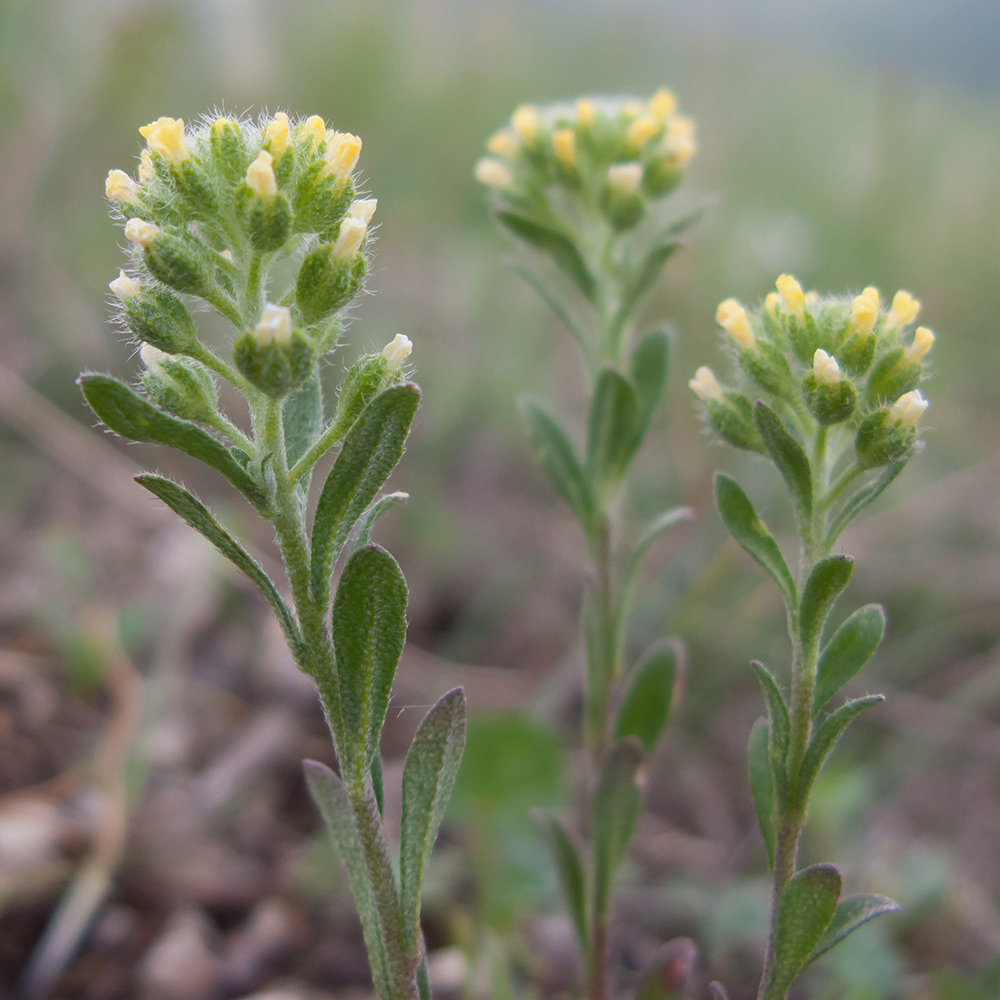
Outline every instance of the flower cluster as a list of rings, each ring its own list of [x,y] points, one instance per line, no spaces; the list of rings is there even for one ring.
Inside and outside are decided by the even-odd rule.
[[[781,275],[760,311],[750,312],[733,297],[720,304],[715,318],[730,336],[740,371],[739,384],[730,389],[721,385],[709,367],[699,368],[689,387],[706,403],[708,422],[721,437],[738,448],[765,451],[753,417],[752,398],[763,398],[803,438],[807,427],[846,428],[853,434],[856,467],[866,469],[904,461],[913,453],[917,439],[917,421],[928,405],[918,389],[926,374],[924,360],[935,339],[932,331],[922,325],[909,333],[921,306],[907,291],[898,291],[887,309],[877,288],[869,287],[852,299],[822,296],[804,291],[793,276]]]
[[[681,182],[684,167],[696,151],[693,120],[677,113],[677,99],[668,90],[661,90],[648,100],[579,99],[574,105],[556,104],[539,107],[524,104],[514,112],[508,127],[494,134],[487,143],[488,155],[479,160],[476,169],[477,180],[495,190],[499,198],[516,205],[529,205],[542,198],[547,188],[559,187],[581,206],[599,205],[603,215],[618,230],[633,228],[645,215],[648,200],[664,196]]]
[[[109,171],[105,192],[119,214],[131,249],[131,267],[109,285],[121,305],[123,322],[135,339],[162,352],[196,359],[173,373],[195,370],[204,353],[186,303],[177,293],[199,297],[229,319],[239,330],[233,353],[234,366],[250,385],[274,399],[288,394],[309,376],[317,359],[336,346],[341,324],[339,313],[361,289],[367,273],[366,240],[377,201],[356,197],[354,174],[362,143],[355,135],[329,129],[319,115],[296,121],[279,112],[256,123],[219,116],[188,128],[182,119],[162,117],[139,130],[145,141],[135,178],[119,169]],[[274,261],[295,253],[305,254],[293,287],[268,302],[267,273]]]

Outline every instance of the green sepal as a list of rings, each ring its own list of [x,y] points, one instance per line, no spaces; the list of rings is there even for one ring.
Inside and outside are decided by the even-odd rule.
[[[799,614],[799,627],[803,649],[808,652],[818,649],[825,623],[834,604],[848,584],[853,571],[854,558],[846,555],[834,555],[819,561],[813,568],[803,590]]]
[[[807,804],[813,782],[838,741],[848,726],[862,711],[885,700],[884,696],[879,694],[867,696],[849,701],[827,716],[816,729],[803,759],[798,778],[796,794],[798,804],[804,808]]]
[[[277,193],[270,204],[253,194],[245,182],[236,191],[236,204],[238,213],[253,249],[260,253],[271,253],[282,248],[291,234],[293,219],[292,209],[288,199],[283,193]]]
[[[790,716],[785,698],[773,675],[758,661],[752,661],[751,666],[754,671],[766,700],[768,711],[769,738],[768,751],[778,812],[783,811],[787,802],[788,788],[787,762],[790,732]]]
[[[866,507],[877,499],[902,471],[906,464],[906,459],[889,465],[881,475],[873,482],[860,489],[848,500],[837,514],[828,532],[826,542],[828,547],[833,544],[850,522]]]
[[[601,485],[617,483],[623,475],[638,446],[639,403],[635,390],[623,376],[611,367],[604,367],[598,376],[595,386],[589,418],[587,445],[587,467],[592,483]]]
[[[747,397],[737,391],[725,390],[721,400],[709,399],[706,403],[706,409],[710,424],[723,440],[735,447],[760,453],[767,454],[763,441],[753,419],[753,405]]]
[[[420,390],[413,383],[388,388],[374,398],[350,430],[320,493],[314,517],[311,539],[310,587],[312,599],[320,605],[329,600],[330,581],[334,566],[355,524],[372,502],[402,456],[406,438],[420,399]]]
[[[590,949],[587,908],[587,892],[586,879],[579,851],[573,839],[560,820],[552,814],[537,809],[532,815],[537,826],[548,846],[554,862],[563,899],[573,924],[583,955],[588,956]]]
[[[231,455],[224,445],[207,432],[193,423],[167,414],[140,396],[122,382],[108,375],[83,373],[78,380],[87,403],[102,422],[111,430],[123,437],[134,441],[164,444],[185,452],[221,473],[262,513],[269,513],[269,498],[265,490]]]
[[[219,199],[212,180],[205,169],[195,156],[191,156],[179,164],[172,164],[170,169],[176,189],[194,216],[201,219],[210,220],[219,213]]]
[[[811,866],[796,873],[785,886],[779,898],[773,933],[774,960],[763,994],[763,1000],[785,1000],[793,982],[808,961],[834,916],[842,886],[842,879],[837,869],[830,865],[821,864]]]
[[[187,357],[166,355],[153,362],[142,375],[142,383],[148,397],[158,407],[185,420],[209,422],[216,416],[218,403],[217,389],[211,373],[200,363]]]
[[[350,799],[343,781],[324,764],[311,760],[304,760],[303,767],[307,787],[324,820],[331,837],[345,863],[350,887],[360,918],[377,995],[381,998],[394,996],[375,898],[354,820]]]
[[[633,448],[638,449],[649,427],[653,414],[660,399],[668,377],[670,340],[668,332],[664,329],[658,329],[648,334],[641,340],[632,353],[629,364],[629,378],[636,391],[638,407],[635,429],[636,440]]]
[[[645,653],[634,673],[616,716],[613,738],[618,741],[633,735],[641,741],[647,752],[651,752],[658,741],[669,719],[678,669],[678,650],[675,644],[662,640]]]
[[[605,913],[610,900],[612,881],[625,856],[636,827],[642,806],[642,797],[638,781],[644,754],[642,744],[637,738],[629,737],[613,744],[601,765],[599,777],[593,800],[594,904],[596,912]]]
[[[857,404],[857,391],[852,381],[848,379],[841,379],[834,385],[819,382],[811,370],[803,379],[803,394],[810,411],[820,425],[830,426],[848,419],[855,411]]]
[[[734,540],[769,573],[779,587],[789,608],[794,609],[798,604],[797,590],[791,573],[777,543],[759,517],[752,503],[740,486],[731,477],[718,472],[715,477],[715,492],[717,504],[724,522]]]
[[[691,938],[676,938],[667,942],[658,949],[643,974],[635,991],[635,1000],[680,1000],[689,993],[688,988],[698,953],[696,943]]]
[[[164,229],[156,237],[155,241],[143,250],[143,259],[151,275],[161,282],[177,291],[202,296],[210,295],[213,281],[214,266],[207,250],[200,242],[183,229],[172,230]]]
[[[854,931],[876,917],[900,910],[899,904],[887,896],[876,894],[862,894],[847,897],[839,901],[834,915],[818,943],[806,961],[806,966],[829,951]]]
[[[340,257],[335,253],[333,244],[318,245],[306,255],[299,272],[296,284],[296,302],[306,322],[314,323],[346,305],[361,288],[367,275],[368,265],[366,257],[360,253],[348,258]]]
[[[389,701],[393,681],[405,641],[408,590],[401,571],[393,556],[374,544],[356,551],[348,561],[338,585],[332,611],[332,635],[336,656],[344,731],[337,734],[342,772],[349,783],[360,785],[368,773],[377,748]]]
[[[421,891],[426,863],[436,838],[460,765],[466,739],[466,699],[462,688],[456,688],[443,696],[427,715],[418,729],[406,758],[402,780],[402,813],[400,833],[400,862],[401,908],[404,941],[410,954],[419,954],[422,938],[420,919]]]
[[[214,167],[229,185],[234,185],[243,177],[251,159],[242,130],[236,121],[220,117],[213,121],[209,135],[209,146]]]
[[[646,211],[646,199],[641,188],[633,192],[625,192],[607,183],[603,186],[600,196],[600,207],[605,217],[617,231],[624,232],[634,228],[642,219]]]
[[[292,331],[286,343],[273,339],[262,342],[253,329],[235,339],[233,351],[234,365],[253,386],[273,399],[279,399],[301,386],[315,370],[315,358],[312,342],[300,329]]]
[[[522,214],[507,210],[501,210],[497,212],[497,219],[514,234],[548,255],[559,268],[573,281],[588,300],[594,302],[596,293],[596,282],[583,257],[572,238],[559,230]]]
[[[750,347],[740,352],[739,357],[740,365],[749,377],[759,386],[772,394],[779,395],[785,391],[792,381],[791,369],[785,357],[777,347],[761,340],[756,342]]]
[[[905,393],[914,389],[920,384],[923,376],[923,367],[919,362],[906,360],[906,348],[898,347],[888,352],[877,361],[868,380],[866,391],[867,399],[873,403],[892,403]]]
[[[748,770],[751,792],[770,867],[774,867],[776,843],[775,803],[774,781],[770,757],[770,726],[766,719],[758,718],[751,729],[748,744]]]
[[[855,611],[837,630],[824,647],[819,658],[813,704],[813,715],[817,715],[825,705],[873,656],[883,638],[886,621],[884,612],[880,605],[870,604]]]
[[[557,422],[540,404],[529,398],[521,398],[520,407],[537,454],[553,486],[557,492],[569,505],[578,519],[588,532],[593,518],[593,500],[576,452],[565,432]]]
[[[181,354],[190,351],[197,343],[197,331],[194,321],[183,302],[165,288],[146,283],[138,294],[130,296],[122,303],[122,316],[126,325],[137,341],[148,343],[152,346],[169,354]]]
[[[915,427],[907,426],[896,420],[890,418],[889,411],[882,409],[868,415],[860,423],[855,439],[855,451],[858,463],[863,468],[867,469],[888,465],[904,463],[914,452],[918,435]]]
[[[800,525],[805,527],[811,518],[813,501],[811,468],[809,460],[801,446],[785,428],[777,414],[761,400],[754,402],[754,419],[768,452],[781,473],[791,494]]]

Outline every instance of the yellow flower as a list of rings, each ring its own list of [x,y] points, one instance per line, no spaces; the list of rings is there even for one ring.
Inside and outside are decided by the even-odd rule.
[[[337,238],[333,247],[333,255],[339,259],[355,256],[358,251],[367,233],[367,222],[362,218],[353,217],[348,215],[341,223]]]
[[[348,211],[348,216],[352,218],[359,219],[364,222],[366,226],[370,223],[377,206],[377,199],[371,198],[367,199],[360,199],[353,201]]]
[[[651,115],[642,115],[634,120],[627,130],[626,141],[630,148],[637,151],[653,138],[662,128],[662,122]]]
[[[678,104],[676,96],[670,91],[666,89],[661,89],[649,100],[649,111],[656,118],[662,122],[666,122],[676,109]]]
[[[288,308],[266,303],[260,320],[256,325],[254,331],[255,337],[259,344],[264,345],[275,342],[282,346],[286,346],[291,342],[292,322],[291,314]]]
[[[310,139],[317,145],[326,135],[326,127],[324,119],[316,114],[307,118],[305,122],[300,125],[299,132],[300,137],[304,139]]]
[[[563,128],[554,132],[552,140],[556,158],[563,166],[568,168],[574,166],[576,162],[576,141],[575,132],[569,128]]]
[[[138,193],[138,184],[126,173],[119,169],[111,169],[108,174],[106,181],[105,192],[107,197],[114,202],[133,201]]]
[[[888,412],[889,419],[910,427],[915,426],[922,414],[930,404],[923,398],[918,389],[906,393],[897,399]]]
[[[410,354],[412,350],[412,343],[405,335],[397,334],[392,342],[386,345],[380,353],[386,361],[388,371],[393,372],[399,369],[404,361]]]
[[[817,349],[814,354],[813,365],[814,375],[818,383],[828,385],[835,385],[839,384],[841,377],[840,369],[836,359],[822,349]]]
[[[581,98],[576,102],[575,111],[575,119],[578,126],[585,129],[590,127],[595,122],[596,114],[593,105],[589,100]]]
[[[264,133],[264,142],[273,157],[280,157],[288,147],[290,136],[290,125],[288,115],[283,112],[276,112],[273,119],[267,123]]]
[[[875,286],[867,286],[860,295],[869,299],[878,311],[881,307],[880,292]]]
[[[783,274],[776,280],[776,286],[788,312],[797,317],[801,318],[804,314],[805,302],[805,297],[800,284],[792,275]]]
[[[631,195],[637,192],[642,181],[643,171],[641,164],[630,162],[629,163],[615,164],[609,167],[607,176],[609,186],[615,192],[622,195]]]
[[[667,157],[671,165],[677,167],[684,167],[695,154],[698,148],[695,140],[690,135],[680,135],[676,136],[668,131],[660,147],[662,154]]]
[[[894,296],[888,318],[888,322],[891,326],[898,327],[905,326],[914,321],[920,310],[920,303],[908,292],[900,290]]]
[[[146,140],[150,151],[161,155],[171,164],[180,164],[191,156],[186,143],[184,119],[162,117],[138,130]]]
[[[326,145],[324,174],[334,173],[339,177],[346,177],[350,175],[356,165],[362,148],[362,142],[360,138],[350,133],[343,133],[335,131],[326,131]]]
[[[139,352],[141,361],[147,370],[152,369],[161,361],[170,356],[165,352],[148,343],[143,343],[140,348]]]
[[[764,305],[767,312],[772,315],[776,314],[778,308],[781,303],[781,296],[775,291],[767,294]]]
[[[160,228],[153,223],[137,218],[130,218],[126,224],[124,234],[127,240],[145,248],[152,246],[160,232]]]
[[[533,142],[538,135],[540,124],[537,110],[532,105],[522,105],[514,111],[511,122],[514,129],[522,141]]]
[[[488,151],[496,155],[511,159],[516,155],[518,144],[517,140],[513,134],[508,130],[501,130],[491,136],[487,143],[487,147]]]
[[[253,193],[268,205],[273,202],[277,194],[277,185],[272,165],[273,159],[271,153],[262,150],[255,160],[248,166],[245,177],[246,182]]]
[[[705,365],[698,368],[693,379],[689,380],[689,386],[698,397],[706,401],[712,400],[721,401],[723,397],[723,391],[711,369]]]
[[[916,328],[913,341],[909,348],[905,352],[907,360],[914,362],[921,360],[928,352],[933,344],[935,339],[933,332],[927,327],[921,326]]]
[[[149,150],[145,147],[140,154],[140,164],[138,170],[138,176],[141,183],[146,183],[155,177],[155,170]]]
[[[879,310],[877,289],[869,288],[852,300],[852,310],[849,322],[851,330],[858,335],[862,342],[866,340],[871,333],[878,318]],[[869,293],[875,292],[874,300]]]
[[[696,129],[695,121],[690,117],[682,115],[673,115],[667,120],[668,134],[674,137],[693,137]]]
[[[121,301],[125,301],[126,299],[138,294],[141,290],[141,285],[139,281],[125,274],[126,273],[120,269],[118,277],[109,283],[109,287],[113,294]]]
[[[724,328],[742,349],[747,349],[754,345],[754,336],[744,307],[734,298],[729,298],[720,303],[717,309],[716,322]]]
[[[475,169],[475,177],[481,183],[489,187],[500,189],[509,187],[513,182],[513,175],[507,165],[498,160],[491,157],[483,157],[477,163]]]

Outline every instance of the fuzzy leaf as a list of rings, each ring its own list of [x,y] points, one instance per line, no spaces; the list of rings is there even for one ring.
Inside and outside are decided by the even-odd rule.
[[[323,404],[321,387],[318,375],[315,371],[303,384],[286,398],[282,405],[282,416],[288,467],[293,466],[308,450],[323,431]]]
[[[799,624],[803,650],[814,650],[818,648],[826,620],[834,604],[848,584],[853,571],[854,558],[844,555],[835,555],[822,560],[815,565],[803,589],[799,618]]]
[[[456,688],[443,696],[427,715],[418,729],[406,758],[402,781],[402,812],[400,840],[401,907],[404,938],[410,954],[419,954],[421,938],[420,917],[421,891],[426,863],[437,835],[460,766],[466,738],[466,702],[463,688]]]
[[[134,441],[164,444],[181,450],[221,473],[260,511],[267,512],[269,500],[266,491],[232,456],[227,448],[209,433],[197,425],[164,412],[120,381],[108,375],[86,374],[77,379],[87,403],[105,425],[120,436]]]
[[[754,421],[768,451],[782,475],[791,494],[800,525],[808,524],[812,511],[812,475],[810,462],[800,444],[789,433],[776,413],[761,400],[754,402]]]
[[[807,962],[834,916],[843,882],[838,871],[832,865],[814,865],[796,873],[785,886],[780,897],[774,929],[775,960],[763,995],[764,1000],[784,1000],[794,980]]]
[[[866,507],[877,499],[902,471],[908,459],[888,465],[878,478],[873,482],[864,487],[852,496],[838,513],[829,529],[827,537],[827,547],[831,546],[854,518]]]
[[[638,448],[649,426],[653,414],[662,394],[668,376],[670,339],[666,330],[660,329],[652,332],[643,338],[632,353],[629,366],[630,379],[635,387],[639,403],[636,431],[638,439],[634,447]]]
[[[839,627],[820,654],[818,665],[813,707],[814,716],[849,681],[855,676],[874,654],[882,640],[886,623],[884,611],[879,605],[869,604],[857,610]]]
[[[774,782],[770,759],[770,727],[767,721],[762,718],[756,721],[751,729],[748,746],[748,768],[750,784],[759,824],[771,868],[774,866],[776,842],[774,798]]]
[[[338,735],[344,760],[341,769],[348,781],[361,781],[370,768],[377,747],[389,700],[392,684],[405,641],[407,593],[406,583],[395,559],[383,549],[370,544],[353,554],[347,563],[338,585],[332,611],[332,629],[343,713],[344,733]]]
[[[507,210],[502,210],[497,213],[498,220],[516,235],[548,255],[553,261],[577,286],[588,300],[593,301],[596,289],[596,282],[574,241],[567,234],[527,216]]]
[[[378,918],[374,895],[369,880],[362,849],[354,822],[347,790],[339,777],[322,763],[306,759],[303,763],[305,779],[311,795],[346,866],[351,891],[358,909],[378,997],[388,997],[393,995],[386,959],[385,948]]]
[[[612,880],[625,856],[642,808],[642,797],[638,783],[639,772],[644,754],[642,745],[638,739],[630,737],[613,744],[603,761],[594,798],[593,833],[594,867],[594,907],[600,912],[605,912],[610,898]]]
[[[327,599],[333,567],[353,527],[372,502],[402,456],[407,435],[420,399],[420,390],[413,384],[404,384],[386,389],[374,398],[348,432],[340,452],[325,482],[318,501],[312,528],[311,589],[313,600],[321,604]]]
[[[620,740],[630,736],[638,737],[648,752],[652,750],[659,739],[668,721],[671,708],[678,665],[678,658],[676,646],[662,642],[655,645],[645,656],[644,660],[636,670],[617,714],[613,739]]]
[[[370,507],[364,522],[352,544],[352,552],[368,544],[373,526],[379,517],[397,505],[409,499],[409,493],[397,491],[379,497]]]
[[[624,377],[611,367],[604,367],[597,378],[589,418],[587,448],[587,465],[593,483],[617,482],[622,476],[638,445],[637,430],[639,423],[639,403],[635,390]]]
[[[588,954],[590,945],[588,928],[585,874],[577,848],[565,827],[554,815],[539,810],[532,814],[548,845],[554,861],[564,901],[574,926],[583,954]]]
[[[881,915],[900,910],[899,904],[887,896],[875,894],[865,894],[847,897],[839,902],[835,914],[820,940],[808,958],[807,965],[830,950],[855,930],[869,921]]]
[[[755,673],[763,691],[768,707],[769,735],[769,755],[775,792],[779,810],[783,809],[787,794],[787,775],[786,766],[790,732],[790,716],[784,696],[772,674],[759,661],[752,661],[751,666]]]
[[[736,542],[769,573],[781,590],[788,608],[796,608],[798,602],[795,582],[777,543],[759,517],[752,503],[740,486],[726,474],[717,473],[715,479],[715,490],[717,505],[728,530]]]

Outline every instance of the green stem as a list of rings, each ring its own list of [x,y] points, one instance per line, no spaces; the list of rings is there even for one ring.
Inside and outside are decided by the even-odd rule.
[[[289,473],[290,484],[295,485],[308,470],[335,444],[342,439],[350,428],[346,421],[335,419],[323,434],[293,466]]]
[[[199,341],[187,352],[189,356],[198,361],[232,385],[250,399],[260,394],[239,372]]]
[[[208,424],[228,438],[231,443],[238,447],[251,457],[255,454],[255,446],[248,436],[221,412],[217,411],[210,420],[205,420]]]

